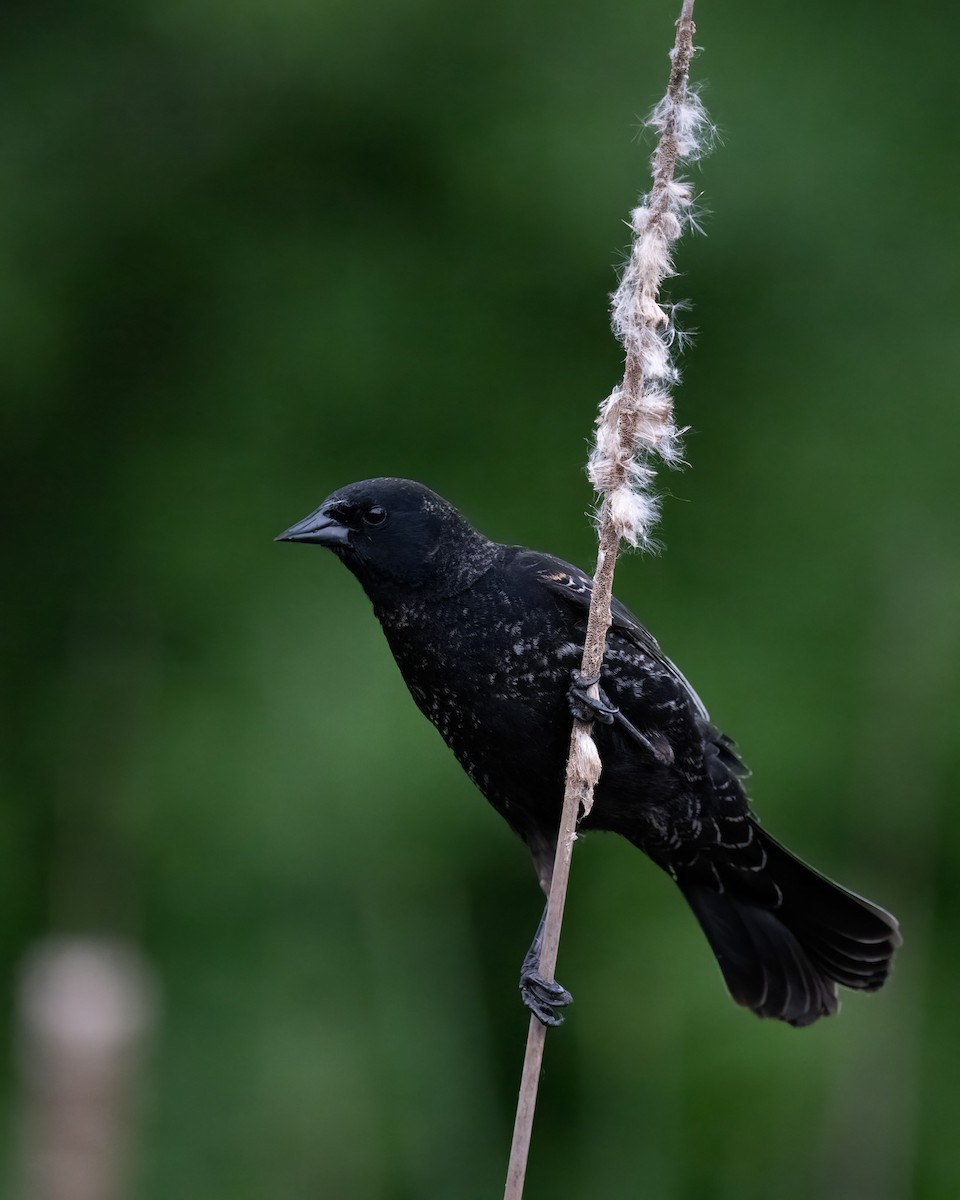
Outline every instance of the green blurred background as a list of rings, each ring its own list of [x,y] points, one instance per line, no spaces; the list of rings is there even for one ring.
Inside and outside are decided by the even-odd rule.
[[[486,533],[593,565],[584,462],[594,408],[620,373],[605,309],[650,148],[636,139],[639,118],[662,93],[677,4],[599,0],[590,5],[154,0],[36,3],[6,9],[0,226],[6,594],[3,603],[5,769],[0,817],[0,946],[8,979],[32,941],[52,931],[108,931],[134,938],[154,962],[164,995],[139,1170],[142,1198],[480,1200],[501,1191],[526,1025],[515,979],[541,904],[525,852],[471,786],[409,699],[357,583],[327,554],[270,540],[340,484],[381,473],[418,477],[458,503]],[[682,666],[754,769],[753,794],[765,823],[799,852],[900,915],[906,939],[893,983],[877,997],[846,996],[842,1016],[803,1031],[757,1021],[728,1001],[708,948],[671,883],[624,843],[596,836],[577,846],[559,973],[578,1002],[549,1044],[527,1195],[585,1198],[941,1198],[960,1196],[960,953],[957,715],[958,549],[956,9],[819,1],[770,11],[736,0],[701,7],[695,72],[724,142],[697,172],[707,236],[684,242],[673,295],[692,298],[697,335],[676,400],[692,469],[665,479],[664,555],[624,559],[616,588]],[[14,1055],[1,1076],[4,1114],[15,1112]]]

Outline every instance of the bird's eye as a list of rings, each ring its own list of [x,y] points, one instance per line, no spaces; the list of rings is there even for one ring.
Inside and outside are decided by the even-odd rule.
[[[386,511],[382,506],[374,505],[365,511],[363,517],[365,524],[372,526],[377,526],[382,524],[385,520],[387,515]]]

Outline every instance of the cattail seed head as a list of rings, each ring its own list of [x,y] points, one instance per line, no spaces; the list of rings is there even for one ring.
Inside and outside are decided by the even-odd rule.
[[[676,163],[694,162],[710,150],[716,132],[698,95],[688,87],[689,62],[693,52],[693,21],[680,19],[669,88],[645,122],[660,135],[652,158],[653,186],[629,215],[634,241],[619,284],[611,299],[611,325],[626,354],[624,379],[601,404],[587,473],[621,537],[632,546],[652,547],[651,532],[659,517],[659,502],[652,491],[655,475],[653,463],[656,457],[671,466],[682,462],[679,430],[674,421],[671,389],[680,379],[673,353],[683,345],[684,336],[675,323],[680,304],[666,304],[659,298],[662,284],[675,274],[671,248],[685,228],[696,228],[693,188],[689,181],[674,178]]]

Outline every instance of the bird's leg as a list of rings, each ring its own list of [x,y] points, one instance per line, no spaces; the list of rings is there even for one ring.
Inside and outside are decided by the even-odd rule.
[[[666,740],[656,735],[656,742],[636,728],[609,699],[602,689],[598,689],[598,698],[588,695],[588,689],[599,682],[599,676],[586,676],[581,670],[573,670],[571,686],[568,691],[568,705],[573,716],[582,721],[597,721],[608,726],[616,722],[635,741],[665,765],[670,765],[674,760],[672,749]]]
[[[519,986],[523,1002],[543,1025],[556,1027],[563,1023],[563,1016],[555,1010],[569,1005],[573,999],[570,993],[554,980],[547,980],[540,975],[539,970],[546,913],[546,906],[532,943],[523,961]]]

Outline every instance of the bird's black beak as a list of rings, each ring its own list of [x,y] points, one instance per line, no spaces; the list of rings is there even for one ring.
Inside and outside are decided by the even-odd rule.
[[[329,547],[348,546],[350,530],[345,526],[322,510],[319,510],[292,526],[279,535],[274,540],[317,544]]]

